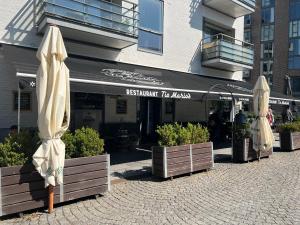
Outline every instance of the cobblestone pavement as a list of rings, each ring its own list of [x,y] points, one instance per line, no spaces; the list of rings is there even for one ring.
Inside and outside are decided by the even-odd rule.
[[[300,151],[288,153],[276,152],[268,159],[264,159],[246,164],[216,163],[214,170],[177,178],[172,181],[158,181],[147,178],[140,180],[133,180],[114,185],[112,191],[97,199],[90,199],[56,208],[54,213],[50,215],[42,212],[26,215],[21,218],[12,218],[4,220],[0,224],[31,224],[58,224],[91,225],[102,224],[106,225],[113,224],[131,225],[166,224],[251,224],[300,224]]]

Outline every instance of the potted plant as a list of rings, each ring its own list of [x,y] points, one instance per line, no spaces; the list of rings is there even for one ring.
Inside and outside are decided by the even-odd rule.
[[[250,123],[246,123],[244,124],[234,124],[233,133],[233,140],[232,147],[233,161],[236,162],[248,162],[252,160],[258,159],[258,155],[257,152],[253,149],[253,145],[251,137],[250,127]],[[260,157],[261,158],[268,157],[272,154],[273,150],[272,148],[267,151],[262,151]]]
[[[1,200],[0,214],[1,216],[47,206],[48,202],[48,192],[44,185],[44,180],[35,169],[31,162],[33,154],[37,146],[38,138],[36,133],[24,130],[17,134],[10,134],[0,145],[0,158]],[[77,129],[73,135],[71,132],[66,132],[62,138],[66,146],[66,156],[64,172],[64,184],[55,186],[54,191],[54,202],[59,203],[87,196],[102,194],[110,188],[109,169],[109,155],[103,154],[104,146],[104,142],[99,136],[98,132],[90,128]]]
[[[191,173],[196,171],[207,170],[213,167],[213,149],[212,144],[209,140],[209,133],[206,127],[201,126],[200,124],[194,125],[189,122],[186,128],[177,123],[173,124],[168,124],[158,127],[156,131],[159,137],[159,146],[152,147],[152,171],[153,175],[165,178],[171,177],[184,174]]]
[[[300,149],[300,122],[298,121],[295,122],[287,123],[279,125],[278,127],[280,139],[280,146],[281,150],[286,151],[292,151]]]

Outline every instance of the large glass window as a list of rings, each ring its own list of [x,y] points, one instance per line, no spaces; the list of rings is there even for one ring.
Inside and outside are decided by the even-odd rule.
[[[296,38],[294,39],[290,39],[289,50],[289,60],[288,65],[289,69],[300,69],[300,38]]]
[[[272,8],[263,8],[261,13],[262,15],[262,24],[265,24],[274,23],[274,7],[270,7]]]
[[[292,92],[294,96],[299,97],[300,95],[300,76],[296,76],[298,77],[291,77],[291,80]]]
[[[144,49],[155,52],[163,52],[163,1],[159,0],[139,0],[139,31],[138,46],[140,49]]]
[[[266,77],[267,81],[271,88],[273,84],[273,62],[272,60],[268,60],[268,61],[263,60],[262,62],[261,60],[261,74],[262,74]]]
[[[290,39],[292,37],[300,37],[300,20],[295,20],[297,21],[291,21],[289,25],[289,35]],[[300,15],[300,10],[299,13]]]
[[[262,7],[271,7],[275,5],[275,0],[262,0]]]
[[[300,18],[300,0],[290,0],[290,4],[289,13],[290,20],[299,20]]]
[[[273,57],[273,52],[274,54],[273,47],[273,42],[262,42],[261,45],[261,58],[264,59],[272,59]]]
[[[261,41],[269,41],[274,39],[274,25],[264,25],[262,26],[261,35]]]
[[[249,15],[245,15],[244,18],[244,25],[246,26],[250,26],[252,22],[252,18],[251,14],[247,14]]]
[[[249,42],[250,44],[251,40],[251,30],[249,29],[245,29],[244,32],[244,40],[245,42]]]

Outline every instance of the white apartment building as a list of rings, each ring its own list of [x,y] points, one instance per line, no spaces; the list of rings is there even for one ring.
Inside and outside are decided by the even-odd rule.
[[[11,126],[18,124],[18,105],[20,109],[20,127],[36,127],[36,101],[34,83],[36,71],[39,63],[35,56],[46,29],[51,25],[57,25],[62,32],[69,57],[66,62],[70,70],[72,116],[71,129],[83,126],[89,126],[98,130],[108,139],[121,130],[139,137],[146,138],[153,136],[157,124],[176,121],[183,122],[206,122],[209,110],[220,106],[229,115],[232,111],[231,100],[248,102],[251,97],[251,85],[241,82],[243,71],[253,68],[253,45],[243,42],[244,16],[255,11],[255,0],[12,0],[0,2],[0,136],[5,134]],[[271,101],[286,104],[287,100],[276,96]],[[18,89],[21,97],[18,103]]]

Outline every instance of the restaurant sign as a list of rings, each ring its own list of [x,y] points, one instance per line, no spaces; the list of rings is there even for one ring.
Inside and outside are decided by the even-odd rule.
[[[271,104],[284,105],[289,105],[289,101],[285,100],[277,99],[269,99],[269,103]]]
[[[174,91],[158,90],[150,90],[144,89],[146,90],[138,89],[126,89],[126,95],[132,96],[149,97],[169,98],[174,99],[191,99],[191,93],[187,92]]]

